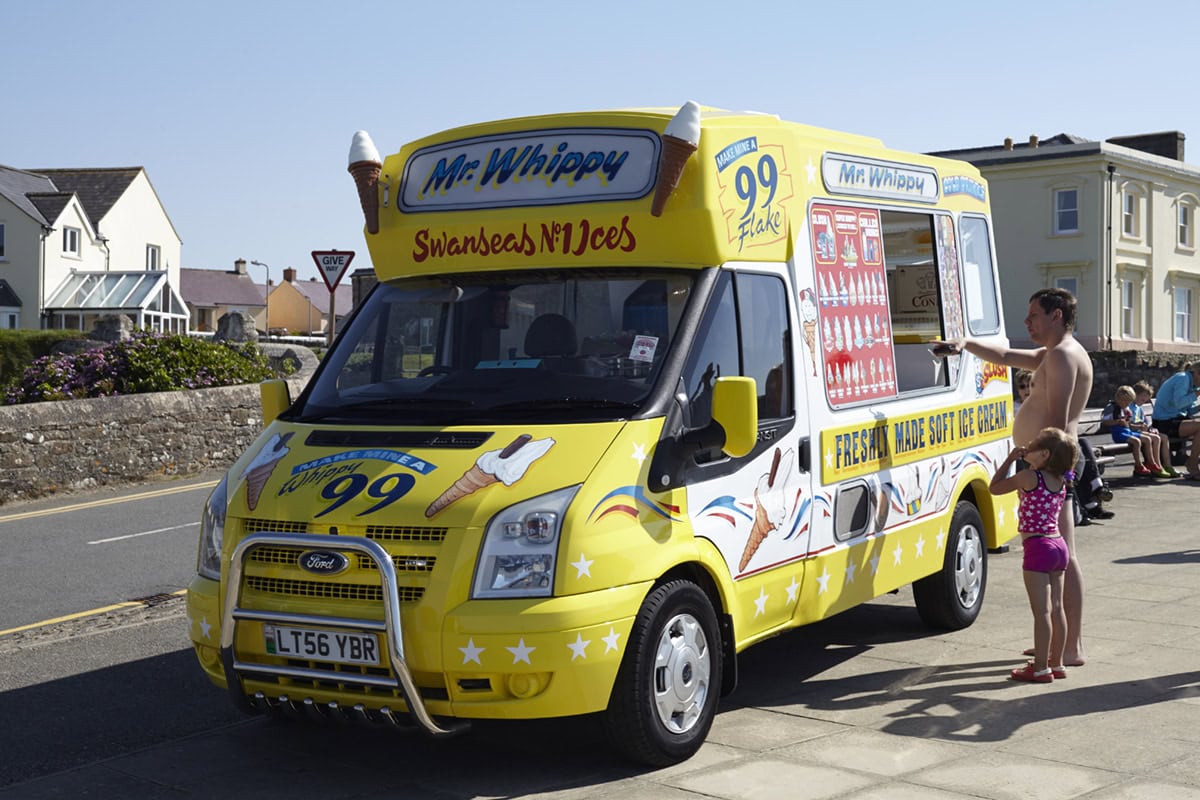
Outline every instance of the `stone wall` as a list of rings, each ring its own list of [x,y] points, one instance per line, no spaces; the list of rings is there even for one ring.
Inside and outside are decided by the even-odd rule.
[[[226,469],[262,430],[262,417],[259,387],[254,384],[208,389],[0,406],[0,505],[13,500],[34,498],[65,491],[207,473]],[[288,380],[292,397],[296,397],[317,365],[316,358],[309,349],[260,344],[274,363],[290,358],[301,366]]]
[[[1157,390],[1163,381],[1179,370],[1184,363],[1198,359],[1194,356],[1166,352],[1130,350],[1126,351],[1097,351],[1091,353],[1094,373],[1093,389],[1088,405],[1092,407],[1102,407],[1112,399],[1115,391],[1120,385],[1132,385],[1140,380],[1146,380]]]

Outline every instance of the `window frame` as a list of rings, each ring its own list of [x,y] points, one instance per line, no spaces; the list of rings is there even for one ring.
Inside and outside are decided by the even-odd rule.
[[[1177,249],[1189,253],[1196,252],[1196,214],[1200,201],[1194,196],[1189,193],[1180,195],[1176,201],[1176,216],[1175,225]]]
[[[965,213],[959,216],[957,223],[959,235],[962,240],[961,256],[964,300],[966,305],[965,322],[971,334],[977,336],[998,334],[1001,328],[1002,311],[996,284],[997,280],[996,259],[994,253],[994,236],[989,218],[985,215],[969,213]],[[981,232],[986,235],[983,251],[987,254],[986,276],[980,275],[980,287],[988,292],[987,296],[980,296],[980,302],[991,307],[978,320],[973,320],[970,313],[972,302],[966,290],[967,269],[968,261],[968,253],[975,251],[969,247],[968,239],[974,236],[976,231],[967,231],[968,223],[981,225]]]
[[[1138,187],[1130,183],[1121,188],[1121,237],[1128,240],[1139,241],[1143,240],[1143,201],[1146,194]]]
[[[1080,193],[1078,187],[1059,187],[1052,190],[1052,234],[1056,236],[1078,234],[1080,230]],[[1074,195],[1074,206],[1069,210],[1060,207],[1059,199],[1069,192]],[[1074,214],[1074,227],[1067,227],[1061,224],[1063,214],[1069,212]]]
[[[77,258],[81,258],[82,234],[81,229],[73,226],[63,226],[62,254],[66,256]]]
[[[6,223],[0,221],[0,262],[7,261],[6,252]]]
[[[1172,289],[1172,327],[1173,341],[1191,343],[1195,341],[1194,332],[1195,315],[1194,308],[1196,294],[1191,286],[1175,285]],[[1184,300],[1182,311],[1180,307],[1180,299]],[[1181,321],[1183,332],[1181,336]]]
[[[146,244],[146,263],[145,265],[146,271],[160,271],[161,255],[161,247],[154,244]]]

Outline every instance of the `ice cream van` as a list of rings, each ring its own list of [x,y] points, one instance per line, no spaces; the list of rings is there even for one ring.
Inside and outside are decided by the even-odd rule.
[[[930,343],[963,335],[1004,340],[987,184],[969,164],[887,149],[879,139],[688,104],[681,108],[575,113],[489,122],[427,136],[384,158],[364,133],[354,135],[349,163],[366,218],[365,237],[378,280],[297,398],[279,381],[262,385],[265,430],[214,489],[203,514],[197,574],[188,591],[189,632],[201,667],[243,709],[418,728],[438,737],[461,731],[473,720],[596,714],[621,752],[647,764],[677,763],[701,747],[721,698],[736,687],[738,653],[763,640],[911,585],[917,614],[933,626],[955,630],[973,623],[985,596],[988,554],[1015,535],[1015,499],[988,494],[989,475],[1008,450],[1012,395],[1007,370],[965,354],[937,359]]]

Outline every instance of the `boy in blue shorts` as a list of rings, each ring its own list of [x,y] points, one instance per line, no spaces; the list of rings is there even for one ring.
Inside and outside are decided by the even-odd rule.
[[[1146,424],[1141,406],[1134,402],[1136,395],[1132,387],[1123,384],[1116,391],[1113,400],[1104,407],[1100,427],[1109,431],[1114,443],[1128,445],[1134,461],[1134,476],[1171,478],[1175,476],[1158,461],[1161,444],[1161,435]]]

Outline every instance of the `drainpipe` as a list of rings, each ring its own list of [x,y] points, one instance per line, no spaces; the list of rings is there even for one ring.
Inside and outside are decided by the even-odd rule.
[[[1112,249],[1113,237],[1113,199],[1114,179],[1116,168],[1111,162],[1107,165],[1108,181],[1108,190],[1105,204],[1107,208],[1106,222],[1105,264],[1107,293],[1106,314],[1106,349],[1112,351],[1113,281],[1113,253]]]
[[[54,230],[52,227],[42,226],[41,235],[41,253],[39,261],[38,287],[39,297],[39,317],[42,330],[48,328],[48,319],[46,311],[45,278],[46,242],[47,238]]]

